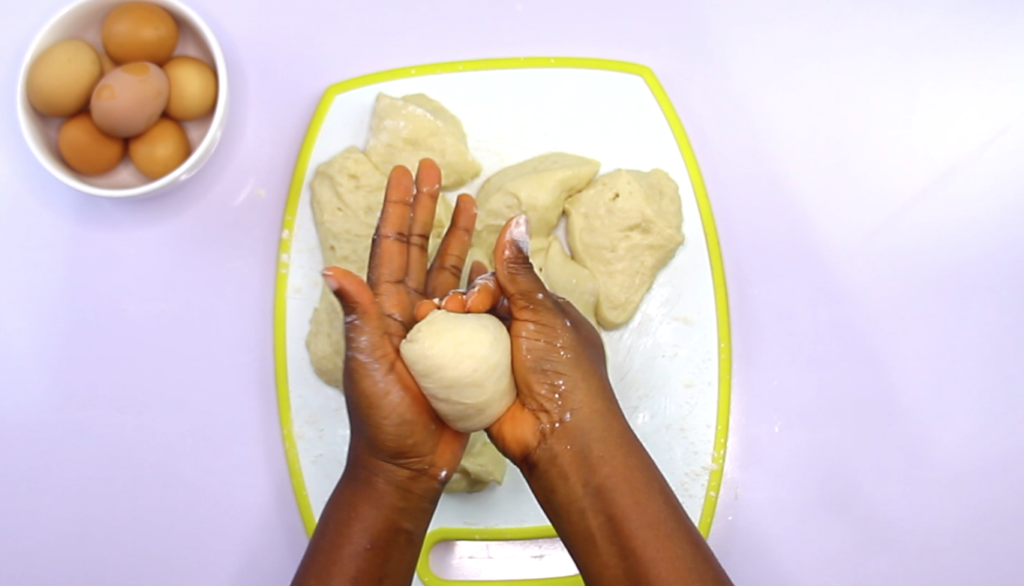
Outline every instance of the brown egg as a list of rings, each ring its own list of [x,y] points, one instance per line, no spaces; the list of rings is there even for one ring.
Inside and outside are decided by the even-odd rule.
[[[87,42],[77,39],[68,39],[57,43],[44,50],[33,62],[28,73],[26,83],[27,96],[31,105],[42,114],[58,117],[65,117],[80,111],[89,103],[89,98],[101,74],[101,63],[96,51]]]
[[[66,120],[61,127],[58,136],[58,149],[65,163],[75,171],[85,175],[99,175],[114,169],[124,157],[126,148],[124,139],[107,136],[94,123],[89,113],[82,112]]]
[[[151,128],[141,135],[129,140],[128,151],[131,160],[138,170],[151,179],[157,179],[171,172],[183,163],[190,155],[191,149],[187,135],[179,123],[169,118],[162,117]]]
[[[93,118],[99,128],[104,132],[112,136],[126,138],[139,135],[156,122],[166,106],[169,90],[168,78],[161,68],[151,63],[143,62],[136,62],[120,66],[103,77],[93,92],[90,107]]]
[[[121,64],[137,61],[147,61],[161,65],[167,62],[173,54],[178,42],[178,27],[173,17],[162,7],[146,2],[126,2],[115,7],[108,13],[103,22],[101,35],[104,49],[114,62]]]
[[[109,56],[105,52],[101,52],[99,55],[102,67],[102,74],[105,75],[117,67],[117,66]]]
[[[170,94],[165,113],[170,117],[184,121],[200,118],[213,110],[217,97],[217,78],[212,68],[204,62],[192,57],[181,56],[171,59],[163,68],[169,80]]]

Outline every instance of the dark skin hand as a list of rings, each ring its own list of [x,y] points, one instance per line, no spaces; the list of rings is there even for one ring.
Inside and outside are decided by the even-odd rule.
[[[458,198],[451,224],[429,268],[427,264],[427,247],[441,182],[440,170],[432,160],[422,160],[415,181],[407,168],[397,167],[390,173],[384,204],[371,249],[367,281],[344,269],[330,267],[324,271],[325,280],[344,307],[346,346],[344,387],[351,427],[351,438],[345,471],[321,516],[292,585],[394,584],[409,585],[426,531],[447,478],[453,474],[463,454],[468,436],[449,427],[436,415],[398,354],[398,346],[414,323],[413,311],[417,302],[446,293],[458,286],[476,217],[475,201],[466,194]]]
[[[324,277],[345,308],[347,345],[344,383],[352,430],[347,466],[324,510],[292,585],[410,584],[426,530],[445,484],[460,460],[468,437],[446,426],[433,411],[398,354],[398,345],[415,322],[440,305],[451,311],[494,312],[509,325],[517,400],[487,431],[495,445],[520,468],[589,586],[628,584],[681,584],[722,586],[732,584],[624,418],[607,377],[603,345],[597,331],[570,303],[548,291],[534,272],[527,251],[529,231],[524,218],[508,221],[495,248],[495,272],[484,275],[482,266],[473,266],[469,290],[455,293],[476,215],[471,198],[461,196],[432,268],[426,269],[426,246],[441,178],[431,161],[422,162],[414,185],[409,171],[398,167],[391,175],[369,265],[369,283],[342,269],[329,268]]]
[[[487,431],[495,446],[519,467],[589,586],[632,584],[657,585],[730,585],[730,580],[623,416],[607,376],[604,348],[598,331],[567,301],[547,290],[533,269],[528,254],[529,230],[524,216],[508,221],[498,240],[495,252],[495,272],[477,277],[465,295],[465,311],[492,311],[507,321],[512,341],[512,364],[518,399]],[[417,305],[416,314],[422,317],[437,306],[428,301]],[[474,266],[473,272],[479,274],[482,267]]]

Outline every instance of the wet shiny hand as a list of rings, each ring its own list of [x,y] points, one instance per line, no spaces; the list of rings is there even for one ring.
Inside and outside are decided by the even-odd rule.
[[[384,204],[371,248],[367,282],[350,271],[331,266],[324,271],[325,281],[339,299],[345,311],[346,354],[343,385],[352,429],[348,466],[391,467],[403,473],[411,472],[437,481],[441,487],[454,471],[466,446],[467,436],[450,428],[436,415],[398,354],[398,347],[415,322],[414,309],[418,301],[444,294],[457,287],[475,222],[475,202],[467,195],[459,196],[451,224],[428,268],[428,247],[441,181],[440,171],[434,161],[424,159],[414,179],[405,167],[396,167],[389,176]]]

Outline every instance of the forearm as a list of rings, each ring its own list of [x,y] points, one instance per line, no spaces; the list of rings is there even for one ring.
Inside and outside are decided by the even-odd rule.
[[[425,535],[442,490],[441,484],[406,471],[390,469],[386,465],[353,462],[351,460],[322,513],[305,555],[292,582],[293,586],[395,585],[408,586],[412,578]]]
[[[565,423],[563,432],[552,436],[552,443],[541,448],[524,472],[535,495],[573,557],[588,586],[608,584],[649,584],[727,585],[731,584],[702,537],[687,516],[675,495],[620,413],[600,417],[603,423],[598,430],[593,426],[572,430],[573,421]]]

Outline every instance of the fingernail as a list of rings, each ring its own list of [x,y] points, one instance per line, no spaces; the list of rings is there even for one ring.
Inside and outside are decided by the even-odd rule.
[[[509,237],[524,254],[529,255],[529,246],[530,234],[528,218],[524,213],[514,217],[510,222],[508,233]]]
[[[338,289],[339,283],[336,278],[335,278],[331,269],[325,269],[322,271],[322,275],[327,286],[331,291],[335,291]]]

